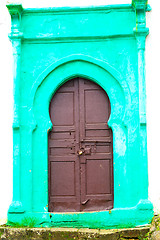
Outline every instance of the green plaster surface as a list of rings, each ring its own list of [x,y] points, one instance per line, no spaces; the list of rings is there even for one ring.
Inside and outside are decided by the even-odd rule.
[[[53,226],[103,228],[131,227],[148,224],[152,220],[153,210],[152,205],[148,200],[148,176],[146,140],[145,80],[145,60],[144,56],[145,46],[145,39],[148,32],[145,23],[145,13],[147,6],[145,1],[134,1],[132,5],[122,5],[82,8],[57,8],[35,9],[23,9],[21,5],[7,4],[11,16],[12,22],[11,32],[9,36],[13,45],[14,71],[13,75],[14,85],[13,154],[13,199],[8,212],[8,222],[19,223],[25,219],[33,219],[36,226]],[[52,127],[49,115],[49,103],[56,90],[65,82],[76,77],[83,77],[100,85],[108,94],[111,104],[111,115],[108,123],[113,132],[114,198],[114,208],[110,211],[78,213],[48,213],[48,133]]]

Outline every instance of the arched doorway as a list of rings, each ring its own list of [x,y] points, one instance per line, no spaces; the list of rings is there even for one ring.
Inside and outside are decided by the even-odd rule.
[[[77,78],[67,82],[62,86],[60,88],[53,97],[50,104],[50,117],[54,128],[49,133],[48,139],[49,179],[49,212],[72,212],[105,210],[113,208],[113,152],[112,131],[107,124],[110,114],[110,104],[108,96],[102,88],[93,82],[81,78]]]

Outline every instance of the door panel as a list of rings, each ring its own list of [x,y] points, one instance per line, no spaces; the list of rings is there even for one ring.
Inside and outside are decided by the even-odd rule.
[[[77,154],[75,154],[78,149],[76,144],[79,140],[78,123],[79,121],[77,112],[78,106],[78,81],[69,81],[60,88],[56,93],[52,99],[50,105],[50,114],[51,120],[53,124],[53,128],[49,135],[48,140],[49,172],[49,211],[53,212],[80,211],[80,177],[79,168],[80,168]]]
[[[54,108],[51,108],[51,112],[50,113],[51,117],[51,121],[54,122],[55,125],[62,126],[73,125],[74,123],[74,92],[58,92],[56,95],[54,102]],[[65,119],[64,117],[65,115]]]
[[[108,160],[103,160],[97,159],[99,160],[91,159],[93,160],[89,159],[91,160],[87,160],[86,165],[86,184],[87,182],[86,189],[86,193],[87,195],[91,195],[98,194],[96,195],[102,194],[111,193],[110,178],[110,161]],[[94,179],[93,176],[93,172],[94,174]],[[98,178],[98,182],[97,180]]]
[[[80,157],[81,167],[81,202],[82,206],[81,211],[101,210],[110,209],[113,207],[113,179],[112,160],[113,156],[112,149],[112,132],[109,128],[107,123],[110,115],[110,103],[107,94],[97,85],[93,83],[91,84],[87,84],[88,81],[82,79],[79,83],[80,93],[80,124],[81,128],[80,137],[80,143],[82,150],[83,148],[84,154]]]
[[[110,103],[107,95],[101,87],[94,83],[77,77],[76,79],[69,81],[62,86],[54,96],[51,101],[50,108],[50,116],[53,124],[53,128],[49,135],[48,147],[49,163],[49,211],[59,212],[80,211],[93,211],[111,209],[113,205],[113,149],[112,132],[107,123],[110,115]]]
[[[102,91],[101,89],[96,89],[92,90],[88,89],[84,89],[84,99],[85,107],[84,105],[85,117],[85,121],[86,125],[88,123],[92,124],[97,123],[103,123],[107,122],[109,116],[108,115],[108,111],[106,115],[106,110],[108,107],[108,103],[106,100],[106,96]]]
[[[54,196],[74,196],[75,194],[74,181],[75,183],[74,174],[75,170],[74,172],[75,165],[74,167],[74,162],[64,162],[56,161],[58,162],[53,161],[55,162],[51,162],[51,183],[52,181],[51,189],[51,195]],[[63,179],[62,177],[63,174]],[[62,187],[59,187],[60,186]]]

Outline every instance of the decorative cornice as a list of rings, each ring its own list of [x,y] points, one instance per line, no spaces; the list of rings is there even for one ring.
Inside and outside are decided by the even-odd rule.
[[[116,4],[114,5],[95,6],[77,7],[55,7],[37,8],[25,8],[23,12],[24,15],[28,14],[41,13],[39,14],[45,13],[45,15],[48,14],[52,14],[52,13],[60,15],[63,14],[67,14],[67,15],[71,13],[72,14],[76,14],[84,12],[88,13],[89,12],[102,12],[109,13],[113,10],[112,9],[119,11],[126,11],[130,10],[133,11],[131,4]]]
[[[134,7],[136,15],[136,26],[133,30],[134,33],[136,37],[140,37],[142,36],[146,37],[149,33],[149,29],[147,28],[146,27],[146,11],[150,11],[151,9],[149,5],[148,4],[148,0],[132,0],[132,6]]]
[[[132,0],[132,6],[137,10],[146,10],[144,11],[148,10],[148,0]]]
[[[15,15],[19,15],[20,16],[22,14],[23,10],[22,4],[17,4],[19,3],[15,4],[17,3],[9,3],[5,6],[7,7],[9,12],[11,16]]]
[[[12,32],[8,34],[9,39],[14,40],[21,40],[23,37],[23,33],[19,32],[15,33],[16,32]]]
[[[12,4],[7,4],[6,7],[7,7],[9,12],[11,16],[11,33],[9,34],[9,38],[13,40],[21,39],[23,34],[20,31],[21,19],[21,15],[23,11],[23,8],[21,4],[16,4],[10,3]]]
[[[134,33],[132,32],[128,33],[122,33],[110,35],[98,36],[75,36],[61,37],[57,37],[50,35],[39,36],[25,37],[23,34],[22,39],[22,41],[26,43],[31,43],[35,42],[37,43],[54,42],[65,42],[63,43],[70,42],[85,42],[104,41],[116,38],[130,38],[134,37]],[[12,39],[12,36],[11,37]]]
[[[137,44],[138,50],[142,49],[145,50],[145,41],[146,37],[149,33],[149,28],[136,26],[133,30],[135,36],[137,40]]]

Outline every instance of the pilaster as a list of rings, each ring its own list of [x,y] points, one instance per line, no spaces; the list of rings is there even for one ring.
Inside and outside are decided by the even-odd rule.
[[[139,97],[139,118],[140,138],[139,137],[140,144],[140,160],[139,164],[140,168],[140,195],[141,199],[148,199],[148,173],[147,152],[147,142],[146,121],[146,92],[145,71],[145,43],[146,37],[149,33],[149,29],[146,26],[146,11],[150,11],[151,10],[148,4],[148,0],[132,0],[132,4],[135,10],[136,18],[136,25],[134,29],[133,30],[137,41],[138,61],[138,75]]]
[[[20,4],[8,4],[7,7],[11,16],[11,33],[9,34],[9,38],[10,38],[12,42],[13,54],[13,87],[14,105],[14,109],[13,122],[13,199],[9,209],[9,213],[20,212],[24,212],[24,211],[21,200],[20,171],[21,162],[20,153],[20,81],[21,59],[21,45],[22,33],[20,32],[21,18],[21,14],[23,10],[22,5]]]

